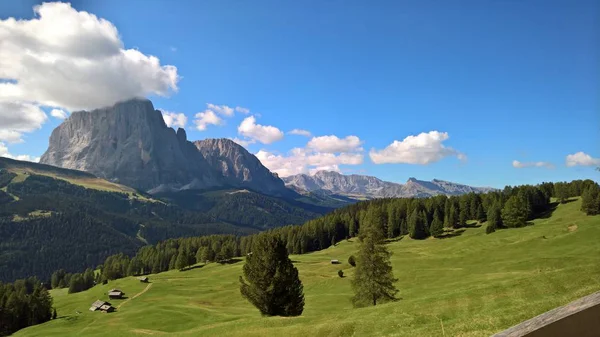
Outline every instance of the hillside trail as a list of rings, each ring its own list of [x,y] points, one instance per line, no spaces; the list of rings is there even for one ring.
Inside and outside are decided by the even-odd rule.
[[[130,298],[127,299],[121,303],[115,308],[118,309],[125,304],[131,300],[139,296],[140,296],[146,292],[150,289],[153,283],[149,283],[143,290]]]

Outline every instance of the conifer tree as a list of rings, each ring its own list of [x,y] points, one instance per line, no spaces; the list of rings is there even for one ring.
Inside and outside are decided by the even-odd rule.
[[[468,210],[466,209],[461,209],[459,213],[459,227],[466,227],[467,216]]]
[[[297,316],[302,314],[304,306],[303,286],[298,276],[298,271],[289,258],[285,245],[279,237],[268,234],[260,234],[253,243],[251,254],[247,256],[243,269],[243,276],[240,276],[240,289],[242,296],[255,306],[263,315],[272,316]]]
[[[528,217],[529,211],[527,201],[522,198],[518,196],[511,196],[507,201],[504,206],[501,213],[502,217],[502,222],[508,227],[518,227],[525,226]]]
[[[477,208],[477,212],[476,215],[478,222],[485,222],[486,220],[486,215],[483,208],[482,204],[480,203]]]
[[[361,242],[359,250],[356,270],[352,282],[352,286],[355,295],[352,300],[353,304],[357,307],[372,305],[385,301],[396,300],[395,295],[398,291],[393,284],[398,280],[394,278],[390,261],[391,254],[383,244],[383,240],[376,230],[369,226],[361,226],[361,234],[360,238]],[[413,214],[418,214],[418,210],[414,209]]]
[[[588,187],[582,194],[582,201],[581,210],[588,215],[593,215],[600,214],[600,188],[597,184],[593,184]]]
[[[433,220],[430,228],[430,232],[432,236],[437,237],[443,234],[443,226],[442,219],[441,221],[437,208],[434,212]]]
[[[410,216],[408,221],[409,233],[410,237],[414,239],[425,239],[427,236],[425,220],[422,215],[418,208],[414,208]]]

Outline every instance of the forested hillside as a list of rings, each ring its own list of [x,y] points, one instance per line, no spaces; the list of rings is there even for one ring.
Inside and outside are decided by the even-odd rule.
[[[0,274],[0,282],[34,275],[47,280],[53,271],[62,268],[74,272],[98,265],[109,255],[120,253],[132,255],[142,246],[170,238],[216,234],[228,234],[245,235],[282,224],[299,224],[323,214],[331,209],[292,201],[287,202],[253,192],[235,193],[231,191],[213,191],[178,199],[160,200],[122,185],[113,184],[82,172],[55,168],[46,165],[32,164],[1,158],[0,163]],[[176,205],[175,201],[181,201],[183,206]]]
[[[492,236],[494,231],[527,226],[532,219],[548,217],[559,203],[568,203],[570,198],[584,194],[582,211],[591,215],[600,207],[600,186],[591,180],[578,180],[568,183],[545,183],[535,186],[526,185],[514,187],[508,186],[504,190],[482,194],[473,193],[461,196],[437,196],[424,199],[412,198],[380,199],[362,202],[333,211],[327,215],[307,222],[300,226],[287,226],[269,230],[268,233],[277,235],[284,241],[290,254],[302,254],[328,248],[337,242],[357,235],[360,227],[366,223],[379,227],[391,239],[406,235],[414,239],[424,239],[431,236],[442,238],[460,235],[474,220],[486,226],[486,232]],[[226,261],[235,256],[243,256],[252,251],[252,245],[258,234],[246,236],[220,235],[166,240],[155,245],[143,247],[132,259],[125,254],[109,257],[101,268],[101,280],[108,280],[133,275],[162,272],[171,269],[182,269],[197,262],[212,261]]]

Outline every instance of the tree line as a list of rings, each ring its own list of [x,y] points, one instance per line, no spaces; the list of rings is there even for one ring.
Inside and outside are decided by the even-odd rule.
[[[456,229],[468,226],[468,221],[487,222],[487,232],[491,233],[499,229],[525,226],[529,221],[551,210],[551,198],[556,198],[560,202],[567,202],[568,198],[584,194],[585,198],[582,207],[589,204],[600,209],[600,185],[590,180],[576,180],[569,183],[543,183],[538,185],[508,186],[504,189],[483,194],[473,193],[448,197],[443,195],[426,198],[395,198],[379,199],[361,202],[336,210],[322,217],[309,221],[302,225],[286,226],[247,236],[223,235],[214,235],[186,238],[170,239],[143,247],[132,257],[125,254],[110,255],[100,267],[100,280],[110,280],[132,275],[155,273],[176,269],[182,270],[196,263],[225,262],[234,257],[245,256],[252,251],[255,243],[265,233],[279,238],[289,254],[302,254],[327,248],[339,241],[358,235],[361,227],[369,225],[380,229],[383,239],[391,239],[405,234],[414,239],[424,239],[431,236],[440,237]]]
[[[33,325],[42,323],[56,317],[56,311],[52,308],[53,303],[52,298],[43,284],[37,278],[19,279],[13,283],[4,283],[0,282],[0,336],[7,336],[22,328]]]

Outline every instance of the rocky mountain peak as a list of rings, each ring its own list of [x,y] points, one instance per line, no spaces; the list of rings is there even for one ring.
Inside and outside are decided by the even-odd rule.
[[[165,124],[160,111],[154,109],[153,103],[146,99],[135,98],[106,107],[89,111],[76,111],[52,132],[47,150],[41,158],[41,163],[89,172],[101,177],[143,190],[153,192],[203,188],[218,186],[236,186],[252,188],[258,191],[275,195],[291,193],[280,179],[261,164],[259,160],[239,145],[228,139],[209,139],[192,143],[188,141],[186,132],[182,127],[176,131]]]
[[[226,183],[233,186],[246,187],[266,193],[274,195],[286,195],[291,192],[286,188],[284,183],[279,177],[268,170],[254,155],[250,153],[242,146],[229,139],[223,138],[217,139],[207,139],[194,142],[194,145],[212,167],[217,169],[222,175],[226,179]]]

